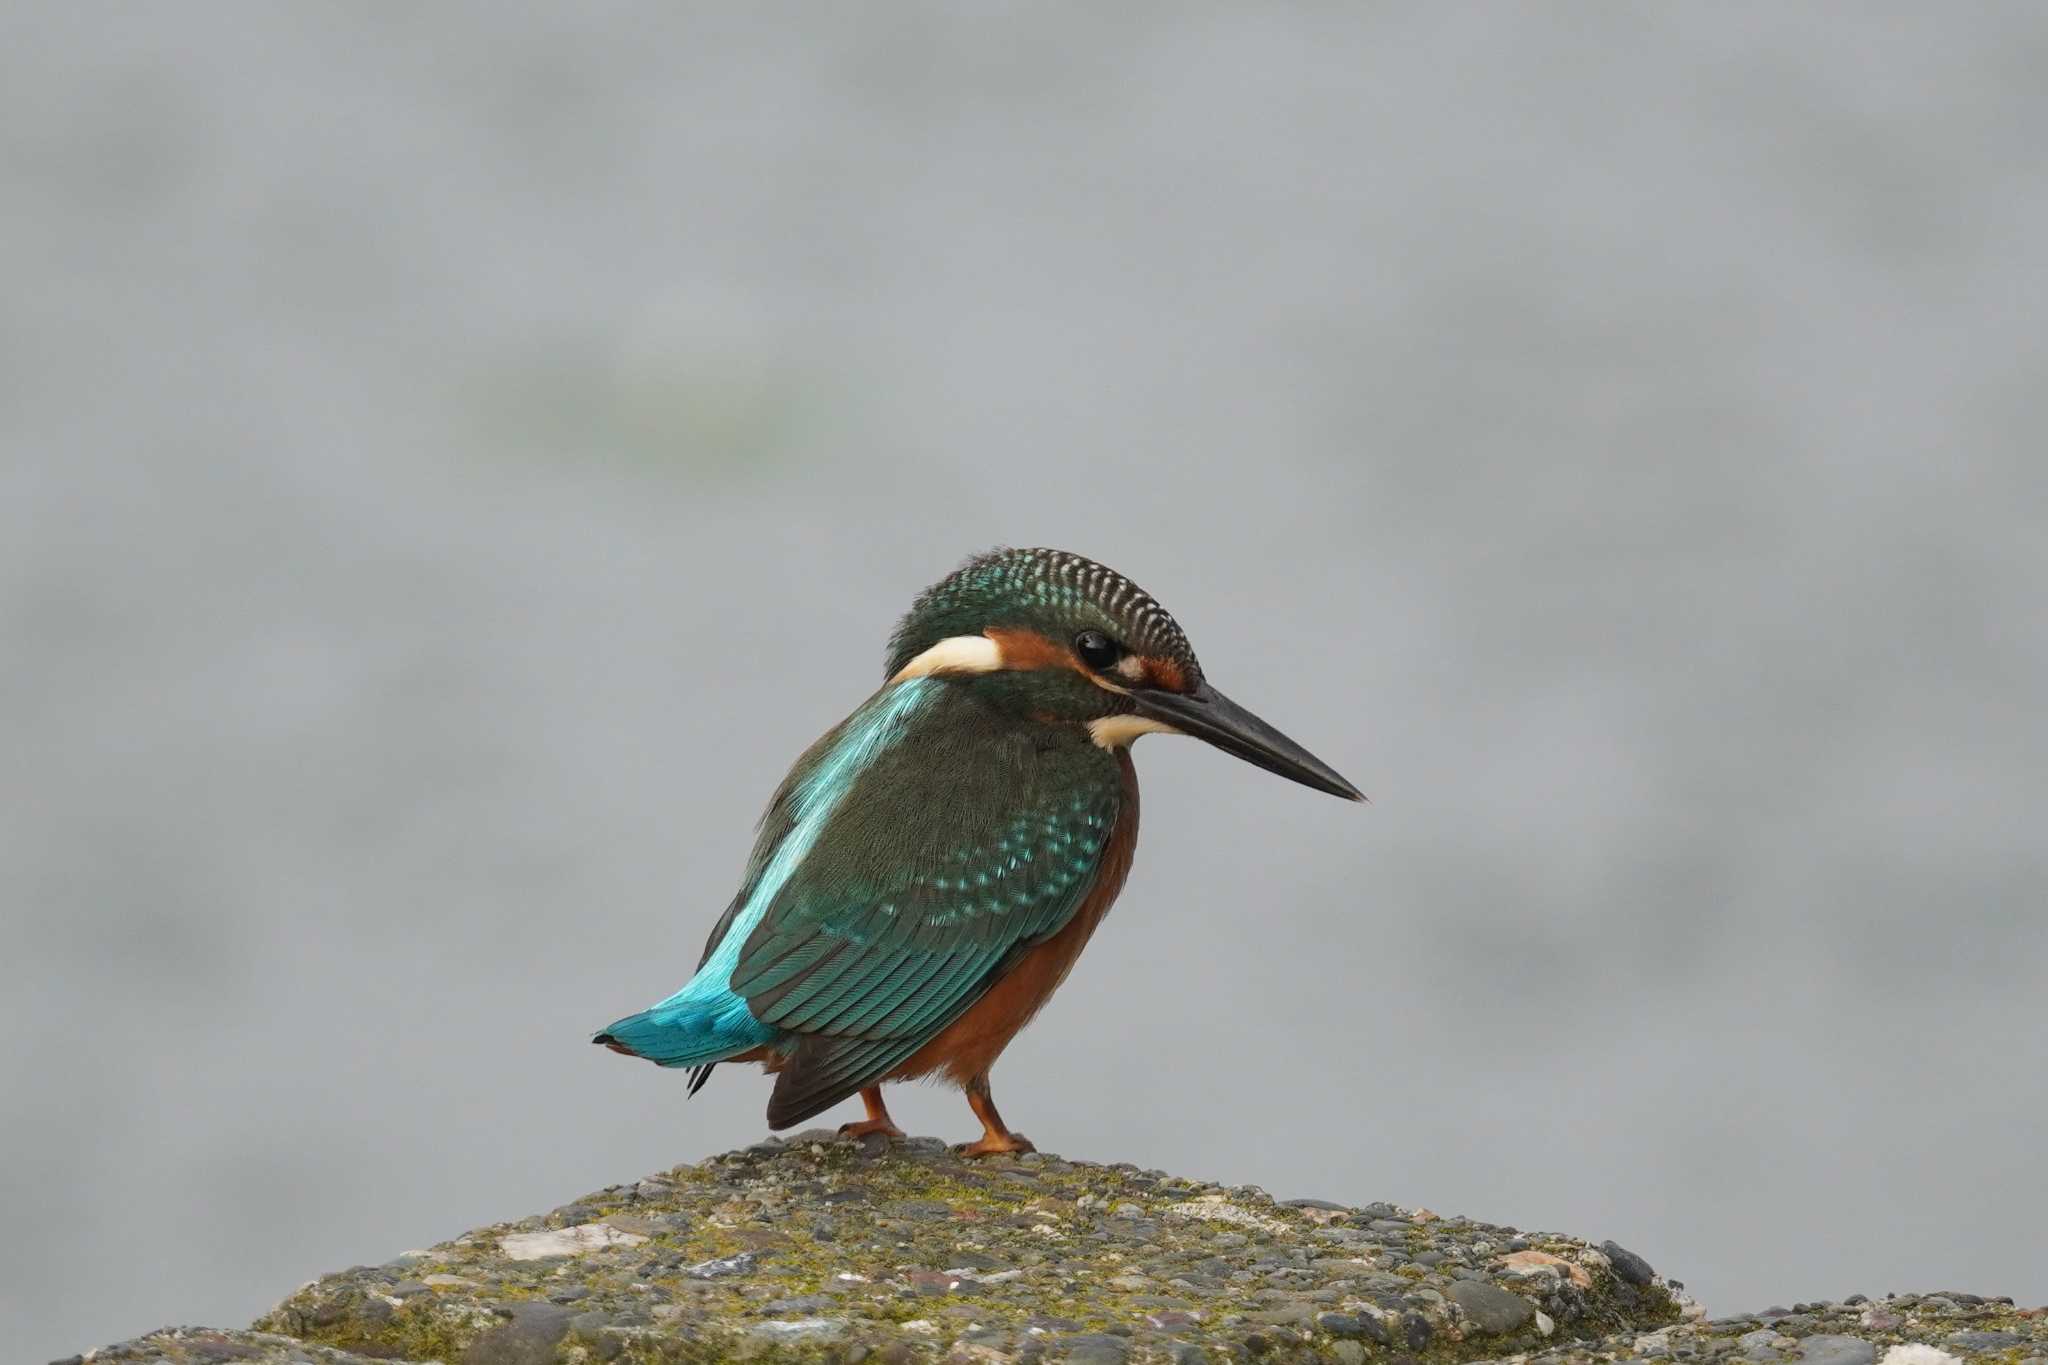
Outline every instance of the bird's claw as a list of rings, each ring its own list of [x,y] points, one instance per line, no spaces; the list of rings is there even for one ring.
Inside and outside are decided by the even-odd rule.
[[[1033,1153],[1037,1150],[1029,1139],[1018,1133],[1006,1133],[1001,1135],[987,1134],[972,1143],[954,1145],[954,1151],[962,1157],[977,1158],[999,1155]]]
[[[838,1130],[839,1135],[858,1139],[872,1135],[879,1135],[889,1139],[899,1139],[905,1136],[904,1132],[887,1119],[869,1119],[849,1122],[841,1125]]]

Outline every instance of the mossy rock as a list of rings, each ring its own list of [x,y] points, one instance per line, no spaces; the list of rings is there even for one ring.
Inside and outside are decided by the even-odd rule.
[[[1440,1365],[1514,1357],[1553,1365],[1659,1354],[1702,1359],[1749,1350],[1741,1335],[1701,1321],[1677,1287],[1623,1249],[1384,1204],[1355,1208],[1318,1201],[1277,1202],[1262,1191],[1042,1155],[968,1162],[934,1139],[850,1141],[822,1131],[757,1146],[597,1192],[547,1214],[480,1229],[384,1265],[345,1270],[305,1286],[244,1333],[160,1334],[97,1354],[97,1360],[407,1361],[470,1365],[686,1365],[723,1360],[972,1365],[1015,1360],[1115,1365],[1240,1360]],[[2013,1310],[1944,1300],[1956,1321],[1977,1313],[2015,1364],[2042,1350],[2043,1323]],[[1960,1328],[1922,1312],[1923,1334],[1902,1317],[1883,1340],[1940,1342]],[[1801,1334],[1839,1337],[1848,1319],[1813,1312],[1778,1335],[1795,1344]]]

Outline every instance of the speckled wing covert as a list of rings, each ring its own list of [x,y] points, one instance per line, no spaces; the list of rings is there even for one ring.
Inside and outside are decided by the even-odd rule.
[[[810,1117],[893,1071],[969,1008],[1024,952],[1068,923],[1090,890],[1120,811],[1122,788],[1117,759],[1082,736],[1005,724],[966,686],[938,684],[908,712],[896,737],[858,765],[801,857],[750,929],[731,973],[730,986],[758,1021],[799,1038],[770,1101],[768,1121],[779,1129]],[[767,817],[769,828],[792,828],[782,809],[807,780],[802,762]]]

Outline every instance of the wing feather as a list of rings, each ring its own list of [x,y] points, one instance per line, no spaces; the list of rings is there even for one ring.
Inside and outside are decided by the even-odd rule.
[[[885,1074],[907,1060],[919,1044],[903,1039],[859,1040],[818,1037],[804,1039],[798,1046],[794,1062],[780,1073],[766,1113],[771,1128],[782,1129],[803,1122],[851,1095],[869,1082],[866,1078]]]
[[[1122,781],[1113,755],[1056,727],[1020,727],[987,709],[967,685],[952,686],[919,710],[896,741],[874,752],[837,801],[805,856],[754,923],[731,972],[730,986],[759,1021],[795,1037],[769,1115],[776,1127],[807,1118],[900,1065],[980,998],[1019,952],[1059,931],[1085,898],[1119,813]]]

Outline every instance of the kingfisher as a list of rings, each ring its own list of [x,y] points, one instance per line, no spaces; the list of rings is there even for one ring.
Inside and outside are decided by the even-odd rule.
[[[867,1115],[840,1132],[901,1137],[884,1104],[883,1082],[937,1078],[961,1087],[984,1135],[958,1150],[975,1157],[1035,1150],[999,1116],[989,1082],[993,1063],[1063,981],[1125,884],[1139,829],[1139,791],[1130,746],[1145,733],[1185,734],[1315,790],[1363,801],[1352,782],[1209,684],[1181,627],[1146,591],[1104,565],[1065,550],[1000,548],[974,558],[920,595],[890,637],[882,687],[799,757],[767,806],[740,888],[711,931],[694,975],[674,994],[601,1030],[592,1041],[669,1068],[691,1068],[687,1093],[694,1096],[719,1062],[757,1062],[776,1077],[766,1113],[771,1129],[789,1129],[858,1093]]]

